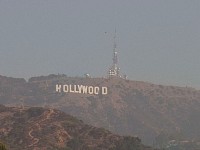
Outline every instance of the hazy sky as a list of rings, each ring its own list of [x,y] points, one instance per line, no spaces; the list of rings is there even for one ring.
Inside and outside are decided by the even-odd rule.
[[[81,76],[85,73],[90,73],[92,76],[99,77],[105,76],[112,62],[113,34],[116,27],[117,30],[117,44],[119,55],[119,63],[121,70],[121,74],[127,74],[129,79],[147,81],[158,84],[185,86],[191,86],[200,89],[200,0],[0,0],[0,74],[7,76],[28,78],[33,76],[63,73],[72,76]]]

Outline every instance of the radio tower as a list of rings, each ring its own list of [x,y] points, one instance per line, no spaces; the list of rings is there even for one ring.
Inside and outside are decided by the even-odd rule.
[[[114,39],[113,54],[113,63],[111,67],[109,68],[108,75],[110,77],[120,77],[119,70],[120,72],[120,69],[118,65],[118,56],[116,55],[118,55],[117,51],[116,36],[116,28],[115,30]]]

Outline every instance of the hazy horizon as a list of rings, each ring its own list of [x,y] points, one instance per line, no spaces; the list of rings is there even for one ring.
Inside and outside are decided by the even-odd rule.
[[[196,0],[189,1],[183,0],[170,0],[166,1],[154,0],[147,1],[143,0],[133,0],[119,1],[121,0],[99,1],[90,0],[80,1],[61,0],[55,1],[51,0],[45,1],[38,0],[30,1],[25,0],[11,1],[6,1],[0,0],[0,75],[25,78],[27,79],[34,76],[53,74],[65,74],[69,76],[82,76],[87,73],[94,77],[101,77],[106,76],[108,69],[112,63],[113,35],[115,28],[117,29],[117,44],[119,61],[119,65],[121,69],[121,75],[126,74],[130,80],[145,81],[157,84],[194,87],[200,90],[200,58],[200,26],[200,1]]]

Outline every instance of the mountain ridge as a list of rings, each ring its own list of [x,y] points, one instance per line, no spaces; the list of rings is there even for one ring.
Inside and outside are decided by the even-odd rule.
[[[60,111],[51,108],[29,107],[19,108],[21,107],[6,107],[0,104],[0,120],[1,118],[0,127],[0,140],[3,140],[8,146],[10,150],[17,150],[21,149],[28,150],[36,150],[40,149],[47,150],[56,150],[54,149],[61,150],[99,150],[118,150],[119,147],[130,147],[126,150],[133,148],[140,150],[153,150],[153,149],[142,144],[140,139],[135,137],[124,137],[113,134],[109,131],[102,128],[97,128],[83,123],[83,121],[77,119]]]
[[[43,76],[30,78],[29,81],[25,82],[21,79],[12,79],[5,77],[0,77],[0,88],[5,91],[0,93],[0,102],[7,105],[18,105],[21,103],[32,106],[52,106],[79,118],[85,122],[94,126],[105,128],[121,135],[139,136],[146,144],[152,144],[157,136],[164,132],[168,134],[182,134],[187,139],[192,139],[199,140],[200,134],[199,130],[200,122],[198,118],[200,111],[200,91],[193,88],[187,87],[168,86],[158,85],[141,81],[134,81],[117,78],[92,78],[68,77],[65,75],[51,75],[47,76]],[[55,84],[77,84],[100,86],[104,86],[108,87],[108,95],[96,95],[55,92]]]

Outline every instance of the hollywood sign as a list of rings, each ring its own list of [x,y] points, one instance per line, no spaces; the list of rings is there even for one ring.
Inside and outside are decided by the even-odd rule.
[[[65,85],[57,84],[56,84],[56,92],[72,93],[87,94],[94,95],[92,94],[96,95],[100,94],[104,95],[108,94],[108,88],[106,87],[90,86],[78,85],[74,85],[68,84],[70,85],[66,84]]]

